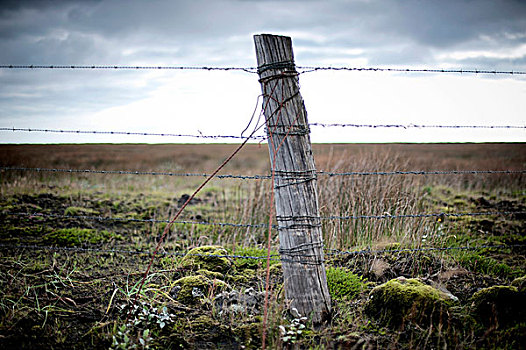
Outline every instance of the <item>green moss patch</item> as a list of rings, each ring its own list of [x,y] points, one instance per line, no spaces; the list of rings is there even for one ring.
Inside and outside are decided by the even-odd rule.
[[[99,215],[101,214],[97,211],[93,209],[81,207],[76,207],[73,206],[66,208],[64,212],[64,215],[73,216],[86,216]]]
[[[478,252],[463,252],[458,258],[459,263],[464,267],[469,270],[486,274],[502,277],[512,277],[520,275],[523,271],[515,269],[504,263],[498,261],[490,257],[483,255],[485,251],[480,251]]]
[[[204,246],[202,247],[198,247],[190,250],[187,254],[181,261],[181,267],[196,271],[200,269],[215,272],[224,273],[231,267],[231,263],[229,259],[222,256],[227,255],[227,251],[222,246]]]
[[[253,269],[255,270],[261,267],[266,267],[268,250],[250,247],[240,247],[235,250],[235,255],[240,256],[247,256],[260,258],[262,259],[246,258],[248,259],[236,258],[233,262],[237,270],[248,269]],[[270,265],[274,265],[281,263],[276,259],[277,251],[270,251],[271,256]]]
[[[327,280],[329,292],[332,298],[336,300],[348,299],[352,299],[362,291],[364,285],[361,277],[351,272],[347,268],[333,267],[327,267],[326,270]]]
[[[69,228],[65,229],[58,229],[45,235],[43,238],[45,243],[60,246],[79,246],[89,244],[105,243],[113,239],[121,240],[122,236],[111,233],[107,231],[100,231],[92,229]]]
[[[171,294],[176,300],[186,305],[194,305],[199,304],[201,300],[212,295],[214,293],[218,293],[223,290],[228,288],[228,285],[223,281],[216,279],[210,279],[202,275],[197,275],[195,276],[187,276],[175,281],[174,286],[172,289]]]
[[[519,277],[512,281],[511,285],[517,288],[519,292],[524,293],[526,293],[526,274],[525,276]]]
[[[212,280],[215,279],[222,279],[223,277],[223,275],[221,273],[202,269],[197,271],[197,274],[204,276]]]
[[[410,321],[422,325],[428,325],[431,320],[438,320],[443,321],[442,319],[447,313],[448,308],[453,305],[453,302],[447,294],[437,289],[423,283],[417,279],[396,278],[374,288],[370,294],[370,298],[365,307],[365,313],[377,319],[382,323],[394,327],[398,327],[406,321]]]

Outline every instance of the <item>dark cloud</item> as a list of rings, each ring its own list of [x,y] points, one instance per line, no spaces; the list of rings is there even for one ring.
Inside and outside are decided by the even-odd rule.
[[[0,9],[0,64],[27,64],[190,65],[255,66],[252,35],[256,33],[272,33],[292,36],[296,52],[296,62],[301,65],[325,65],[334,61],[340,64],[361,61],[373,66],[438,66],[445,65],[468,69],[526,70],[526,1],[510,0],[447,0],[435,1],[401,0],[381,1],[377,0],[331,1],[196,0],[152,1],[133,0],[121,1],[77,0],[4,0]],[[53,105],[61,106],[54,111],[63,114],[95,110],[140,99],[147,90],[152,91],[162,83],[161,79],[147,78],[139,72],[106,73],[53,71],[48,73],[32,71],[26,72],[0,71],[0,121],[26,114],[53,114]],[[134,88],[134,80],[146,79],[140,91]],[[35,105],[31,112],[18,106]]]
[[[165,58],[160,52],[172,52],[177,50],[191,56],[176,55],[171,61],[190,61],[202,47],[204,52],[213,47],[214,56],[207,62],[214,62],[230,56],[229,51],[238,49],[243,45],[246,61],[252,57],[250,33],[269,32],[301,35],[296,42],[309,47],[321,46],[365,49],[364,56],[372,62],[384,64],[411,64],[429,62],[431,50],[442,51],[476,47],[489,50],[494,47],[484,38],[494,38],[499,41],[497,45],[518,45],[526,39],[518,35],[526,32],[526,2],[507,0],[502,1],[484,0],[450,0],[422,2],[417,0],[381,1],[243,1],[224,0],[214,1],[194,0],[190,1],[19,1],[9,1],[0,21],[0,34],[4,40],[1,59],[22,59],[25,64],[28,58],[42,57],[40,62],[54,60],[60,54],[68,61],[84,62],[96,57],[117,62],[141,59],[155,64],[160,57]],[[228,42],[232,37],[245,37],[237,42]],[[326,49],[318,58],[329,56]],[[310,43],[307,37],[310,32],[314,38]],[[317,59],[311,51],[310,58]]]

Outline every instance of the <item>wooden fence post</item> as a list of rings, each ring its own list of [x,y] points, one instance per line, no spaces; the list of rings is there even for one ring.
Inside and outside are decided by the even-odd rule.
[[[254,36],[260,81],[264,98],[263,103],[271,166],[273,171],[276,214],[278,226],[286,298],[291,301],[291,308],[296,308],[301,315],[311,317],[314,324],[319,325],[330,318],[331,302],[328,290],[324,264],[323,243],[316,186],[317,174],[312,154],[306,110],[299,91],[298,74],[295,68],[291,37],[263,34]]]

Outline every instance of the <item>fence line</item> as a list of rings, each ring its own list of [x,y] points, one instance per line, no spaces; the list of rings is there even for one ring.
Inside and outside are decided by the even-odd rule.
[[[413,214],[391,215],[387,214],[381,215],[369,215],[347,216],[333,216],[321,217],[321,219],[330,220],[346,220],[369,219],[386,219],[409,218],[429,218],[436,217],[434,218],[449,217],[476,216],[492,215],[509,215],[526,214],[526,211],[496,211],[494,212],[475,212],[453,213],[431,213]]]
[[[455,175],[478,174],[521,174],[526,173],[526,170],[440,170],[438,171],[394,171],[366,172],[331,172],[319,171],[318,173],[322,175],[333,176],[362,176],[377,175],[381,176],[404,175]]]
[[[112,253],[136,255],[149,255],[153,254],[153,251],[145,250],[139,250],[109,249],[78,247],[63,247],[53,246],[25,245],[24,244],[18,245],[0,243],[0,248],[9,249],[22,249],[41,250],[60,251],[83,252],[108,253]],[[209,257],[216,257],[238,259],[245,259],[266,260],[268,256],[258,257],[254,256],[234,255],[204,254],[188,254],[188,252],[159,252],[155,255],[170,256],[186,256]],[[270,255],[271,260],[281,260],[272,258],[279,255],[275,254]]]
[[[331,220],[350,220],[373,219],[389,219],[412,218],[437,218],[471,216],[519,215],[526,214],[526,211],[493,211],[491,212],[475,212],[453,213],[432,213],[410,214],[391,215],[387,214],[381,215],[367,215],[345,216],[334,216],[310,217],[310,219]],[[47,218],[78,219],[93,221],[133,222],[142,223],[169,223],[171,220],[147,219],[143,219],[120,217],[108,217],[100,216],[78,215],[52,214],[42,213],[7,212],[4,212],[0,215],[13,216],[42,217]],[[226,227],[255,228],[262,228],[269,227],[267,223],[252,224],[220,222],[211,222],[179,221],[175,221],[174,224],[189,225],[206,225]],[[286,220],[291,218],[283,217],[278,217],[279,220]],[[271,225],[275,229],[279,229],[279,225]]]
[[[215,135],[193,134],[162,133],[148,132],[116,131],[82,130],[51,129],[35,128],[0,127],[0,131],[23,132],[38,132],[49,133],[72,134],[87,134],[110,135],[144,136],[167,137],[184,137],[210,139],[247,139],[263,141],[268,137],[261,135],[246,136],[228,135]],[[437,125],[415,124],[364,124],[342,123],[309,123],[309,126],[320,127],[341,127],[364,128],[392,128],[415,129],[435,128],[442,129],[526,129],[526,125]]]
[[[157,66],[63,65],[0,65],[3,69],[100,69],[111,70],[115,69],[138,70],[192,70],[215,71],[241,71],[249,73],[257,73],[257,67],[221,67]],[[246,224],[240,223],[179,221],[79,215],[70,215],[39,213],[5,212],[0,215],[38,217],[123,222],[154,223],[169,223],[187,225],[212,225],[224,227],[261,228],[268,227],[268,223],[254,224]],[[219,139],[224,138],[248,140],[253,139],[264,141],[267,136],[202,135],[185,134],[118,131],[76,130],[43,129],[39,128],[14,128],[1,127],[0,131],[87,134],[182,137],[188,137],[208,139]],[[423,69],[386,68],[330,67],[317,67],[297,66],[300,74],[319,71],[359,71],[425,73],[453,73],[522,75],[526,73],[521,71]],[[393,215],[388,214],[380,215],[332,216],[318,217],[308,217],[309,219],[336,220],[427,218],[498,215],[526,215],[526,211],[490,211],[484,212],[450,213],[428,213]],[[459,125],[375,124],[325,123],[310,123],[311,127],[398,128],[408,129],[412,128],[471,129],[526,129],[526,125]],[[454,170],[452,171],[403,171],[381,172],[341,172],[341,173],[318,171],[317,174],[329,176],[342,176],[379,175],[383,176],[398,175],[489,174],[524,174],[526,170]],[[354,251],[328,250],[327,256],[372,254],[404,252],[491,249],[507,249],[526,246],[526,244],[492,245],[453,247],[428,247],[376,250],[369,249]],[[31,245],[11,245],[0,243],[0,248],[47,250],[51,251],[58,250],[77,252],[87,252],[183,256],[189,254],[184,252],[135,251],[130,250],[75,247],[58,247]],[[0,167],[0,170],[77,173],[182,176],[210,176],[207,174],[133,171],[123,170],[97,170],[9,167]],[[268,259],[267,255],[263,257],[236,255],[190,254],[196,256],[212,256],[236,259]],[[269,179],[270,175],[259,175],[249,176],[228,174],[216,176],[220,178],[258,179]],[[278,255],[271,255],[271,260],[298,262],[302,261],[274,257]],[[287,254],[292,257],[312,257],[301,253]],[[283,221],[287,217],[277,217]],[[276,224],[271,227],[279,229]],[[309,263],[309,259],[303,263]]]
[[[108,174],[124,175],[157,176],[197,177],[207,177],[211,174],[203,173],[178,173],[155,171],[112,170],[78,169],[50,168],[13,167],[7,166],[0,166],[0,171],[22,171],[41,172],[64,173]],[[447,170],[441,171],[389,171],[367,172],[337,172],[317,171],[317,174],[331,177],[338,176],[370,176],[374,175],[383,176],[406,175],[457,175],[480,174],[525,174],[526,170]],[[221,179],[237,179],[260,180],[266,180],[271,179],[271,175],[247,175],[223,174],[214,176]],[[303,179],[303,177],[288,176],[287,179]]]
[[[402,128],[407,129],[414,128],[418,129],[425,128],[434,128],[457,129],[465,129],[463,128],[479,129],[526,129],[526,125],[459,125],[437,125],[415,124],[363,124],[341,123],[310,123],[309,126],[332,127],[342,127],[365,128]]]
[[[228,67],[206,66],[139,66],[117,65],[0,65],[0,69],[66,69],[89,70],[192,70],[215,71],[243,71],[249,73],[257,74],[257,67]]]
[[[4,212],[3,215],[37,217],[51,218],[74,219],[79,219],[91,221],[102,221],[125,222],[148,223],[170,223],[172,220],[148,219],[142,219],[123,217],[108,217],[100,216],[78,215],[52,214],[42,213],[8,212]],[[228,227],[251,228],[257,228],[268,227],[268,224],[264,223],[258,224],[243,224],[219,222],[208,222],[204,221],[200,222],[192,221],[176,221],[172,224],[187,225],[206,225]],[[273,227],[277,229],[277,226]]]
[[[9,167],[1,166],[0,171],[24,171],[45,172],[68,173],[77,173],[100,174],[136,175],[168,176],[191,177],[207,177],[211,174],[203,173],[174,173],[170,172],[148,171],[117,170],[103,170],[81,169],[39,168],[13,167]],[[246,179],[251,179],[255,180],[264,179],[270,179],[270,175],[242,175],[227,174],[223,175],[216,175],[215,178]]]
[[[0,65],[0,69],[66,69],[89,70],[192,70],[215,71],[241,71],[253,74],[257,74],[257,67],[228,67],[206,66],[162,66],[158,65],[152,66],[105,65]],[[526,75],[525,71],[503,70],[473,69],[451,69],[429,68],[393,68],[371,67],[332,66],[295,66],[300,74],[322,71],[345,71],[368,72],[394,72],[417,73],[441,73],[450,74],[454,73],[463,74],[481,74],[504,75]]]
[[[92,134],[115,135],[149,136],[172,137],[186,137],[210,139],[219,139],[223,138],[232,139],[246,139],[265,140],[266,136],[249,136],[223,135],[184,134],[166,133],[141,132],[121,131],[108,131],[86,130],[72,130],[52,129],[30,128],[1,127],[0,127],[0,131],[25,132],[42,132],[47,133],[80,134]]]
[[[301,74],[319,71],[347,71],[370,72],[394,72],[417,73],[442,73],[449,74],[453,73],[464,74],[482,74],[505,75],[526,75],[525,71],[502,70],[472,69],[465,70],[461,69],[446,69],[430,68],[426,69],[424,68],[420,69],[408,68],[392,68],[370,67],[347,67],[343,66],[339,67],[329,66],[319,67],[297,66]]]
[[[405,248],[397,249],[385,249],[377,250],[365,249],[357,251],[344,251],[333,249],[328,249],[326,255],[330,256],[333,255],[354,255],[375,254],[390,253],[411,252],[434,251],[464,250],[496,249],[505,249],[521,247],[526,247],[526,244],[513,244],[509,245],[492,245],[470,246],[460,246],[438,247]]]
[[[325,249],[325,256],[354,255],[365,255],[391,253],[414,252],[448,251],[455,250],[470,250],[493,249],[502,250],[522,247],[526,247],[526,244],[512,244],[508,245],[491,245],[469,246],[428,247],[374,250],[369,248],[360,250],[353,250],[345,251],[333,249]],[[147,250],[127,250],[115,248],[111,249],[76,247],[43,246],[39,245],[10,244],[0,243],[0,249],[22,249],[72,252],[85,253],[96,253],[107,254],[111,253],[137,255],[150,255],[154,252]],[[189,251],[178,251],[176,252],[157,252],[156,255],[165,256],[182,256],[213,257],[235,259],[244,259],[282,261],[302,262],[302,260],[282,258],[277,254],[272,254],[268,256],[256,256],[228,254],[189,254]],[[296,253],[287,255],[297,258],[303,257],[308,258],[313,256],[309,254]]]

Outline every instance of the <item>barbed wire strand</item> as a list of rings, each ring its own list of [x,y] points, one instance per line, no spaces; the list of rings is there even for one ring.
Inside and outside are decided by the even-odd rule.
[[[232,135],[221,135],[187,134],[165,133],[143,132],[121,131],[109,131],[87,130],[77,130],[55,129],[31,128],[2,127],[1,127],[0,126],[0,131],[25,132],[59,133],[66,134],[90,134],[113,135],[121,135],[144,136],[174,137],[189,137],[193,138],[216,139],[245,139],[248,137]],[[247,138],[254,140],[263,140],[267,138],[264,136],[258,136],[252,135]]]
[[[229,135],[215,135],[193,134],[164,133],[146,132],[122,131],[79,130],[65,129],[33,128],[0,127],[0,131],[21,132],[35,132],[48,133],[71,134],[115,135],[140,136],[169,137],[183,137],[209,139],[245,139],[245,136]],[[415,124],[363,124],[341,123],[308,123],[309,126],[317,126],[326,128],[331,127],[374,128],[386,128],[421,129],[428,128],[451,129],[526,129],[526,125],[437,125]],[[250,135],[249,140],[258,140],[261,142],[265,141],[268,137],[261,135]]]
[[[399,128],[408,129],[415,128],[413,129],[430,128],[462,129],[468,128],[471,129],[526,129],[526,125],[457,125],[417,124],[364,124],[342,123],[310,123],[309,126],[317,126],[326,128],[329,127],[342,127],[365,128]]]
[[[1,166],[0,171],[22,171],[45,172],[68,173],[106,174],[129,175],[142,175],[165,176],[192,177],[207,177],[211,175],[207,173],[179,173],[156,171],[144,171],[122,170],[106,170],[84,169],[72,169],[50,168],[39,168],[15,167]],[[216,178],[227,179],[225,178],[238,179],[252,179],[256,180],[263,179],[269,179],[270,175],[242,175],[227,174],[223,175],[216,175]]]
[[[474,69],[451,69],[429,68],[392,68],[370,67],[350,67],[340,66],[342,67],[328,66],[319,67],[313,66],[297,66],[300,74],[321,71],[346,71],[369,72],[394,72],[417,73],[441,73],[450,74],[454,73],[463,74],[481,74],[504,75],[526,75],[526,71],[500,70]]]
[[[203,173],[178,173],[158,171],[111,170],[83,169],[53,168],[40,168],[9,166],[0,166],[0,171],[22,171],[43,172],[66,173],[106,174],[127,175],[139,175],[166,176],[189,177],[207,177],[211,174]],[[526,170],[453,170],[423,171],[418,170],[416,171],[389,171],[367,172],[338,172],[318,171],[317,174],[331,177],[336,176],[362,176],[377,175],[381,176],[400,175],[456,175],[479,174],[525,174]],[[270,179],[272,175],[246,175],[224,174],[222,175],[216,175],[216,178],[225,179],[236,179],[265,180]],[[303,177],[298,177],[288,176],[289,179],[303,179]]]
[[[493,211],[489,212],[475,212],[453,213],[432,213],[410,214],[391,215],[387,214],[381,215],[367,215],[345,216],[333,216],[311,217],[311,219],[332,220],[348,220],[371,219],[389,219],[412,218],[430,218],[451,217],[497,215],[521,215],[526,214],[526,211]],[[128,218],[80,215],[50,214],[46,213],[4,212],[3,211],[0,215],[10,216],[42,217],[47,218],[78,219],[92,221],[136,222],[141,223],[169,223],[171,220],[147,219]],[[243,224],[223,222],[212,222],[178,221],[174,221],[173,224],[192,225],[201,225],[226,226],[244,228],[261,228],[268,227],[268,223],[252,224]],[[279,228],[279,225],[272,225],[273,228]]]
[[[366,172],[333,172],[319,171],[318,173],[322,175],[333,176],[362,176],[377,175],[381,176],[402,175],[456,175],[479,174],[522,174],[526,173],[526,170],[449,170],[427,171],[388,171]]]
[[[391,215],[387,214],[381,215],[368,215],[346,216],[330,216],[320,217],[320,219],[325,220],[347,220],[370,219],[388,219],[411,218],[420,218],[459,217],[465,216],[504,215],[519,215],[526,214],[526,211],[494,211],[490,212],[475,212],[453,213],[433,213],[411,214],[403,214]]]
[[[143,219],[124,217],[108,217],[100,216],[78,215],[52,214],[44,213],[35,213],[13,212],[4,212],[0,214],[1,215],[21,216],[34,217],[54,218],[67,219],[76,219],[92,221],[105,221],[124,222],[147,223],[169,223],[171,220],[151,219]],[[182,225],[209,225],[214,226],[246,228],[262,228],[268,225],[264,223],[260,224],[242,224],[222,222],[192,221],[174,221],[173,224]]]
[[[66,69],[89,70],[183,70],[224,71],[241,71],[253,74],[258,74],[257,67],[242,67],[194,66],[178,66],[158,65],[144,66],[122,65],[13,65],[0,65],[0,69]],[[329,66],[296,66],[299,74],[302,74],[321,71],[344,71],[367,72],[395,72],[416,73],[475,74],[508,75],[525,75],[526,71],[504,70],[478,69],[452,69],[430,68],[394,68],[372,67]]]
[[[154,251],[146,250],[129,250],[116,248],[106,249],[99,248],[79,247],[44,246],[39,245],[13,244],[0,243],[0,248],[11,249],[20,249],[43,250],[60,251],[77,252],[81,253],[85,252],[104,253],[111,253],[135,255],[151,255]],[[240,255],[218,254],[198,254],[190,253],[188,251],[164,252],[160,251],[156,255],[169,256],[181,256],[212,257],[236,259],[243,259],[266,260],[268,256],[250,256]],[[272,254],[271,257],[277,257],[277,254]],[[281,260],[279,259],[270,259],[273,260]]]
[[[215,71],[240,71],[257,74],[257,68],[253,67],[228,67],[206,66],[166,66],[158,65],[152,66],[111,65],[0,65],[0,69],[66,69],[89,70],[192,70]]]
[[[469,246],[459,246],[437,247],[404,248],[396,249],[384,249],[378,250],[366,249],[354,251],[343,251],[335,249],[327,249],[326,255],[330,256],[335,255],[353,255],[376,254],[391,253],[412,252],[435,251],[462,250],[469,250],[492,249],[505,249],[521,247],[526,247],[526,244],[511,244],[509,245],[491,245]]]

